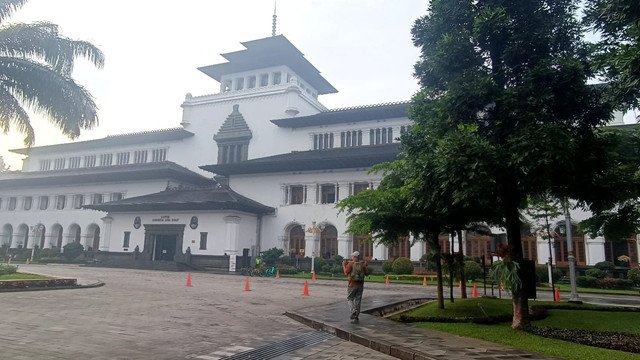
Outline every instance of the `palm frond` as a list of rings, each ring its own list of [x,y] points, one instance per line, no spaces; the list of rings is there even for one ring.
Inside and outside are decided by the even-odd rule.
[[[97,67],[101,69],[104,65],[104,54],[96,47],[88,42],[71,40],[60,35],[57,25],[46,22],[39,22],[28,24],[13,24],[0,29],[0,56],[31,58],[43,61],[50,65],[53,70],[61,73],[68,77],[71,75],[75,58],[82,57],[93,63]]]
[[[92,96],[86,89],[69,78],[45,65],[32,60],[16,58],[0,57],[0,86],[15,96],[22,104],[36,112],[44,115],[68,137],[75,138],[80,135],[80,129],[90,129],[98,124],[97,107]]]
[[[15,11],[23,6],[28,0],[0,0],[0,24],[6,19],[12,15]]]
[[[11,130],[11,125],[15,125],[15,126],[19,132],[25,135],[24,143],[28,146],[34,145],[35,137],[34,130],[30,123],[29,115],[24,110],[16,98],[8,91],[0,86],[0,127],[5,135]]]

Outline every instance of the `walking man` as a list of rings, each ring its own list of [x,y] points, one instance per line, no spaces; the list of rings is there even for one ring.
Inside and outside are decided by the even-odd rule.
[[[360,262],[359,259],[360,253],[356,251],[351,255],[353,261],[349,262],[345,259],[342,264],[344,274],[348,276],[348,294],[347,298],[350,311],[350,319],[354,320],[358,320],[361,306],[361,302],[363,291],[365,275],[369,275],[369,270],[366,261]]]

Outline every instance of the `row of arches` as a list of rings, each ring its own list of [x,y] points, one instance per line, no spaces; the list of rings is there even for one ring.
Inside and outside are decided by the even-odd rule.
[[[31,248],[36,247],[42,249],[48,248],[61,249],[65,245],[72,242],[82,243],[85,249],[89,249],[98,250],[100,245],[100,227],[93,223],[88,225],[83,233],[81,226],[75,223],[67,226],[66,232],[61,224],[56,223],[48,227],[42,224],[38,224],[31,226],[24,223],[16,226],[7,223],[3,225],[0,231],[0,246],[11,248]]]

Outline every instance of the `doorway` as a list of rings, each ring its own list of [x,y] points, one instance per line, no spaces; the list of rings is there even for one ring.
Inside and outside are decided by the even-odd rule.
[[[177,235],[156,235],[155,238],[153,261],[173,261],[174,259],[177,240]]]

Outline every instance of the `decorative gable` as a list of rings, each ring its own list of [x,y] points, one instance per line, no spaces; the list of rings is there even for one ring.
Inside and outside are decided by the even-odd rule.
[[[232,113],[227,118],[213,138],[218,143],[218,164],[233,163],[247,160],[248,156],[248,148],[252,133],[243,116],[239,111],[239,104],[234,104]]]

